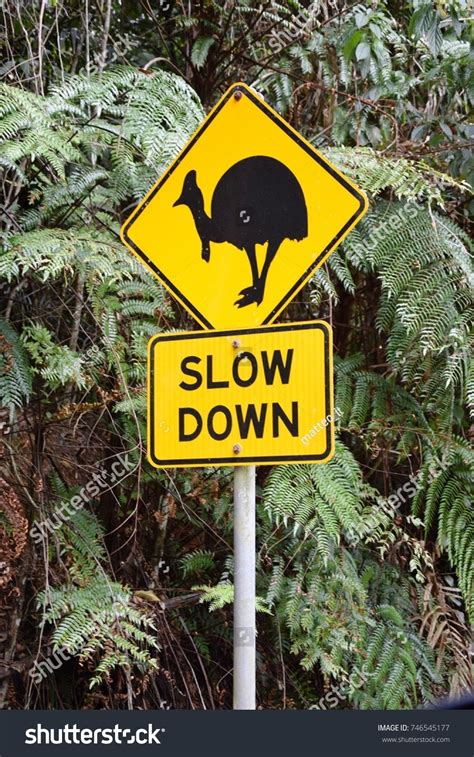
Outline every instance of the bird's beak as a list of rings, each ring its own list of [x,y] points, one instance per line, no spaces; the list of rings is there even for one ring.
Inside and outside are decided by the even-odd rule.
[[[173,204],[173,207],[176,207],[184,204],[184,202],[181,195]]]

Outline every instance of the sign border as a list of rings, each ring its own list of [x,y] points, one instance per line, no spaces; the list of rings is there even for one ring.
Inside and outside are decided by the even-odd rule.
[[[152,187],[123,224],[120,231],[120,237],[123,243],[146,265],[177,300],[197,321],[203,328],[212,330],[215,328],[186,297],[140,249],[129,237],[129,229],[142,212],[179,165],[228,100],[237,92],[246,96],[323,168],[359,201],[359,208],[345,224],[264,320],[261,325],[267,325],[273,322],[309,279],[314,271],[322,265],[336,246],[353,228],[368,208],[368,201],[366,195],[323,156],[289,124],[246,84],[240,82],[231,86],[213,108],[171,165]]]
[[[159,342],[199,339],[265,333],[273,331],[322,330],[324,338],[325,372],[325,417],[334,413],[332,328],[327,322],[319,320],[236,329],[158,334],[150,338],[148,345],[148,367],[147,371],[148,389],[147,411],[148,415],[147,428],[147,459],[156,468],[184,468],[228,465],[237,466],[257,464],[308,463],[319,461],[323,463],[329,462],[335,452],[334,427],[333,422],[326,427],[326,450],[321,454],[299,455],[237,457],[237,456],[214,458],[194,458],[184,461],[180,459],[159,459],[154,454],[155,438],[154,415],[152,411],[155,393],[154,386],[155,347]]]

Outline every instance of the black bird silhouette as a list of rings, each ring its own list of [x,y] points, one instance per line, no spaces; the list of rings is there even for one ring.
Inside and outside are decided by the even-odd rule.
[[[229,168],[219,180],[213,192],[210,218],[205,212],[203,195],[197,183],[196,171],[191,169],[185,177],[181,194],[173,206],[185,205],[190,209],[202,246],[202,258],[208,262],[210,258],[210,242],[220,243],[227,242],[246,252],[251,267],[252,285],[242,290],[236,304],[239,308],[254,303],[260,304],[263,298],[269,268],[283,240],[287,239],[300,241],[308,235],[307,210],[303,192],[295,176],[284,164],[273,158],[265,156],[255,156],[241,160]],[[255,245],[267,243],[266,256],[260,275],[258,269]]]

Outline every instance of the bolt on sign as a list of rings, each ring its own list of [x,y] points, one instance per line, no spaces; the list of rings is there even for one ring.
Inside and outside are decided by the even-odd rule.
[[[153,187],[124,224],[121,232],[122,240],[174,295],[204,328],[246,328],[271,323],[361,218],[367,208],[367,200],[363,192],[327,160],[246,85],[239,83],[231,87],[213,109],[171,166]]]
[[[230,464],[239,465],[282,463],[327,462],[334,453],[332,365],[332,333],[329,325],[321,320],[240,330],[191,332],[155,335],[149,342],[148,377],[148,453],[150,462],[157,467],[183,467]],[[309,438],[306,432],[317,423],[321,430]]]

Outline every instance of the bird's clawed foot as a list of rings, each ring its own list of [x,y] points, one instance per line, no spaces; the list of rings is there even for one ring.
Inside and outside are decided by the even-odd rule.
[[[262,300],[263,294],[259,285],[255,286],[251,286],[243,289],[240,293],[240,298],[236,300],[234,304],[239,308],[255,303],[258,305],[260,304]]]

